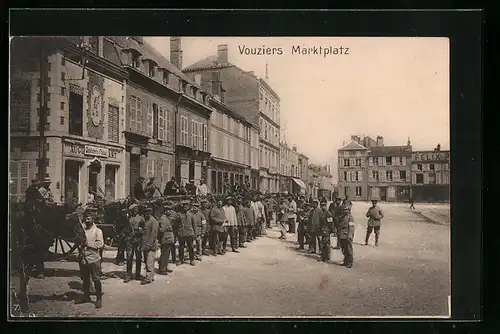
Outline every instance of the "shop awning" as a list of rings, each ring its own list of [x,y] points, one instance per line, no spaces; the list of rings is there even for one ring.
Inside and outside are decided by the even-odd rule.
[[[301,179],[293,178],[291,179],[300,187],[304,189],[306,189],[307,188],[305,184]]]

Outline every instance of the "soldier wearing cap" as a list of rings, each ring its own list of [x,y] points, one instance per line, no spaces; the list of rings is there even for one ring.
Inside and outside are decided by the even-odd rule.
[[[317,239],[320,222],[320,218],[322,211],[320,207],[318,206],[318,202],[317,200],[313,200],[313,204],[312,205],[313,209],[310,215],[310,218],[308,222],[308,232],[310,236],[309,245],[309,253],[316,253],[317,243]]]
[[[246,242],[251,242],[252,240],[252,235],[255,218],[253,208],[251,207],[251,203],[249,199],[245,199],[247,200],[244,200],[244,205],[242,209],[243,214],[244,212],[246,225],[245,228],[245,234]]]
[[[125,229],[128,223],[128,208],[123,208],[120,212],[119,216],[117,219],[116,230],[117,228],[117,255],[115,261],[116,265],[121,266],[126,263],[125,252],[126,248],[125,233]]]
[[[42,185],[39,189],[39,192],[43,199],[43,200],[46,204],[50,204],[54,203],[53,197],[52,193],[50,189],[51,181],[49,177],[47,177],[43,180]]]
[[[94,223],[95,215],[95,211],[90,210],[86,210],[85,214],[84,227],[86,238],[84,243],[79,250],[79,261],[82,280],[83,280],[83,289],[84,295],[83,299],[76,302],[78,304],[93,302],[90,297],[90,288],[91,280],[95,288],[97,299],[95,305],[96,308],[102,308],[102,285],[100,280],[101,272],[101,258],[99,250],[104,247],[104,243],[102,231]]]
[[[226,221],[226,217],[225,212],[223,208],[223,203],[220,199],[216,201],[216,206],[212,208],[209,217],[209,222],[211,226],[212,236],[213,254],[214,256],[219,255],[225,254],[224,253],[221,246],[221,242],[225,236],[227,238],[225,231],[224,222]]]
[[[194,222],[195,230],[195,237],[196,249],[195,258],[197,261],[201,261],[202,249],[202,238],[204,226],[206,223],[206,219],[203,214],[199,209],[199,205],[195,200],[191,204],[191,209],[189,213],[187,213],[191,215]]]
[[[247,227],[246,216],[244,212],[243,211],[243,206],[241,201],[242,200],[238,198],[235,204],[235,208],[237,219],[238,228],[237,235],[237,248],[241,247],[242,248],[247,248],[244,244],[246,240],[246,233]]]
[[[339,231],[339,235],[342,252],[344,256],[344,260],[343,265],[347,267],[347,268],[351,268],[353,263],[353,249],[352,245],[355,231],[354,220],[351,214],[351,206],[344,204],[342,204],[342,214],[340,218]]]
[[[330,246],[330,234],[334,228],[334,221],[333,216],[327,208],[327,201],[322,199],[320,206],[322,211],[320,217],[319,226],[319,230],[318,230],[320,238],[320,247],[321,261],[325,262],[329,260],[331,255]]]
[[[227,235],[229,235],[232,252],[238,253],[237,247],[237,243],[238,223],[235,209],[232,202],[234,200],[231,196],[227,196],[225,201],[225,205],[223,207],[225,214],[226,220],[223,225],[226,229],[227,233],[222,242],[222,248],[224,253],[226,251],[227,239]]]
[[[194,250],[193,245],[195,237],[196,226],[195,219],[193,219],[193,214],[187,210],[186,206],[180,206],[180,219],[181,221],[179,229],[179,253],[180,265],[184,264],[185,259],[184,254],[185,247],[187,247],[189,255],[190,265],[195,266]]]
[[[132,268],[134,256],[135,254],[135,280],[142,280],[141,274],[142,256],[142,251],[141,244],[143,231],[145,220],[139,213],[137,204],[132,204],[129,208],[130,217],[128,223],[125,227],[126,256],[126,276],[123,282],[128,283],[132,278]]]
[[[333,212],[335,224],[336,242],[336,247],[333,248],[336,249],[340,249],[340,242],[339,233],[340,225],[340,221],[342,214],[342,209],[341,205],[342,201],[340,197],[336,197],[335,200],[335,206]]]
[[[372,206],[368,210],[365,217],[369,218],[368,223],[367,230],[365,238],[365,245],[368,245],[369,238],[373,230],[375,233],[375,246],[378,246],[379,239],[380,233],[381,221],[384,216],[383,212],[377,204],[377,200],[372,200]]]
[[[202,200],[200,210],[201,208],[201,212],[205,218],[205,220],[203,224],[202,239],[202,254],[205,255],[209,255],[209,249],[213,248],[209,246],[209,242],[211,242],[211,230],[210,226],[209,219],[211,208],[211,204],[208,200],[204,199],[206,200]]]
[[[153,209],[149,206],[144,207],[144,220],[145,218],[141,247],[143,252],[143,256],[145,260],[146,270],[146,277],[142,280],[141,284],[143,285],[151,283],[154,281],[155,273],[154,268],[155,258],[156,252],[158,248],[158,242],[157,240],[159,228],[159,223],[152,214]]]
[[[160,245],[161,253],[159,261],[159,274],[164,275],[173,271],[168,268],[170,254],[172,253],[173,262],[175,263],[175,240],[173,231],[173,227],[168,216],[169,211],[170,211],[174,208],[169,205],[165,205],[163,211],[163,212],[159,219],[159,229],[158,238]]]
[[[302,203],[301,207],[299,211],[297,219],[298,221],[298,227],[297,231],[298,237],[299,249],[303,250],[304,248],[305,236],[307,228],[307,221],[309,214],[310,207],[309,207],[308,203]]]

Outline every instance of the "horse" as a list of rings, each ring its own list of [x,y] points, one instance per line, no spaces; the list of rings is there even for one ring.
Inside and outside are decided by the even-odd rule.
[[[13,256],[18,262],[20,278],[20,288],[18,296],[19,304],[22,313],[28,312],[30,307],[27,291],[28,284],[31,276],[37,271],[43,270],[43,264],[46,260],[45,255],[56,237],[74,243],[71,252],[85,243],[86,238],[84,228],[78,219],[72,219],[71,214],[68,214],[68,207],[64,206],[47,205],[43,203],[37,203],[33,211],[27,214],[25,208],[18,204],[11,206],[11,232],[13,239]]]

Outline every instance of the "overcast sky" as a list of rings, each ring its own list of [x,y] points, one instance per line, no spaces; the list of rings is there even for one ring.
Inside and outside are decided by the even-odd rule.
[[[184,68],[203,58],[217,54],[218,44],[228,44],[229,61],[247,71],[254,71],[257,76],[264,77],[267,62],[270,85],[281,97],[281,127],[285,128],[287,143],[293,144],[313,162],[332,165],[332,173],[336,174],[336,155],[343,142],[348,143],[351,134],[383,136],[385,145],[405,145],[409,136],[414,150],[432,149],[440,142],[442,149],[449,149],[449,44],[446,38],[371,38],[236,37],[183,37],[182,42]],[[347,55],[312,55],[292,54],[292,46],[317,47],[349,48]],[[246,55],[239,52],[245,46],[252,48],[266,47],[282,49],[282,55]],[[169,59],[169,37],[146,37],[145,39]]]

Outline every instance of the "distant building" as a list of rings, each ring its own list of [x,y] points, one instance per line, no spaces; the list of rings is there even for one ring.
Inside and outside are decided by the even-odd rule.
[[[334,194],[335,190],[332,180],[332,176],[330,170],[330,165],[316,165],[312,164],[308,166],[310,171],[311,171],[309,184],[313,187],[311,193],[314,198],[319,198],[324,197],[328,200],[330,200]]]
[[[417,201],[449,201],[450,197],[450,169],[449,165],[450,157],[450,151],[441,151],[439,143],[433,151],[416,151],[412,153],[411,164],[411,196]]]
[[[308,172],[309,158],[303,154],[299,154],[298,160],[299,166],[299,177],[302,181],[304,183],[306,195],[308,192],[308,186],[307,186],[309,181]]]
[[[257,186],[261,191],[274,192],[279,191],[280,151],[280,98],[265,79],[256,77],[253,72],[248,72],[229,62],[227,45],[219,45],[216,55],[201,60],[183,70],[187,74],[200,74],[202,83],[218,86],[220,99],[230,107],[254,125],[251,137],[251,156],[252,168],[251,177],[253,187]],[[256,150],[254,136],[257,133],[259,129],[259,144]],[[259,165],[255,170],[257,160]],[[254,158],[255,154],[258,154],[258,158]]]
[[[358,142],[360,142],[359,137],[352,136],[349,143],[338,150],[338,195],[342,198],[349,197],[350,199],[361,200],[367,200],[369,196],[368,192],[367,171],[367,164],[368,148]]]
[[[294,145],[291,149],[288,144],[284,142],[280,144],[280,174],[281,178],[280,183],[280,192],[286,192],[296,194],[300,193],[302,189],[305,193],[307,188],[306,183],[303,182],[301,178],[301,169],[302,167],[300,158],[301,154],[297,150],[297,149]]]

